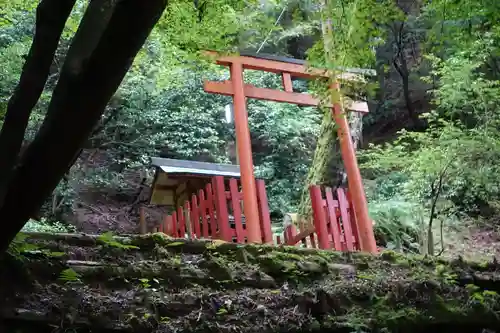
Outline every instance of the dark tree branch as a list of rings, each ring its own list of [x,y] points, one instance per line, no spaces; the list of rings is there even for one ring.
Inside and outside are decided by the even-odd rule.
[[[434,255],[433,233],[432,232],[433,223],[435,216],[436,212],[437,202],[440,196],[442,191],[443,181],[447,171],[453,160],[450,160],[444,167],[439,174],[438,179],[433,181],[431,188],[431,195],[432,199],[431,204],[430,216],[428,224],[428,251],[430,255]]]
[[[0,132],[0,151],[1,155],[0,162],[0,203],[2,202],[9,181],[11,177],[21,149],[25,132],[31,112],[42,94],[45,84],[49,76],[52,63],[61,35],[68,17],[76,0],[42,0],[37,9],[35,34],[18,84],[8,103],[7,110],[2,128]]]
[[[108,102],[115,92],[142,46],[167,5],[167,0],[122,0],[117,3],[112,16],[96,47],[80,71],[63,71],[53,94],[45,120],[31,145],[22,158],[21,163],[9,185],[8,192],[0,211],[3,223],[3,229],[0,235],[0,253],[3,253],[33,212],[37,211],[54,189],[89,136],[101,117]]]
[[[88,59],[92,54],[109,22],[113,12],[115,4],[115,0],[92,0],[89,4],[74,36],[71,44],[67,52],[61,71],[68,72],[78,73],[82,71]],[[69,165],[64,177],[69,176],[69,169],[77,160],[83,149],[80,149],[74,156],[72,161]]]
[[[413,122],[414,127],[415,126],[419,125],[419,120],[415,110],[413,106],[412,101],[410,94],[409,83],[409,72],[407,60],[404,51],[405,46],[404,37],[404,32],[405,22],[400,22],[398,28],[393,30],[395,40],[396,48],[396,52],[393,58],[393,64],[396,70],[400,76],[402,81],[404,100],[405,98],[405,104],[410,118]]]

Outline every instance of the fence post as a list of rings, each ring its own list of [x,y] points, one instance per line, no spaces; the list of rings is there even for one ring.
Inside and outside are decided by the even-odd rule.
[[[213,240],[217,238],[217,223],[216,218],[214,212],[214,197],[213,188],[211,183],[208,183],[205,188],[206,192],[206,203],[208,210],[210,218],[210,222],[209,224],[210,230],[210,234]]]
[[[181,205],[177,210],[178,229],[179,234],[179,238],[185,238],[185,233],[186,235],[185,228],[185,224],[184,213]]]
[[[227,203],[225,189],[224,178],[221,176],[214,176],[212,180],[214,192],[217,221],[217,222],[221,239],[228,242],[232,242],[232,238],[230,234],[229,216],[227,207]]]
[[[351,226],[351,230],[352,230],[355,241],[355,242],[354,246],[356,250],[361,250],[361,247],[359,238],[359,234],[358,225],[355,213],[352,204],[352,200],[349,193],[348,189],[345,193],[348,203],[348,210],[350,218]]]
[[[236,242],[239,243],[245,243],[245,238],[246,234],[243,228],[242,219],[241,198],[238,189],[238,184],[236,179],[231,178],[229,182],[230,192],[230,197],[233,214],[235,222]]]
[[[172,236],[173,229],[172,228],[172,216],[167,214],[164,220],[164,233],[168,235],[168,236]]]
[[[199,197],[200,201],[199,204],[200,213],[202,221],[202,237],[205,238],[209,238],[208,226],[207,215],[207,201],[205,197],[205,193],[203,189],[199,189]]]
[[[342,229],[338,220],[337,213],[335,209],[334,201],[332,191],[328,186],[325,190],[325,194],[327,206],[328,216],[330,223],[330,232],[332,235],[334,249],[338,251],[342,251],[342,244],[341,239]]]
[[[348,251],[354,251],[353,240],[354,236],[352,231],[350,218],[348,211],[348,202],[343,188],[338,188],[336,192],[337,192],[337,197],[339,204],[339,208],[341,216],[342,221],[342,225],[344,232],[344,237],[346,242],[346,246]]]
[[[197,202],[197,198],[195,194],[192,195],[191,204],[191,215],[192,227],[194,227],[194,233],[196,237],[197,238],[201,238],[200,222],[199,215],[199,208]]]
[[[177,213],[175,210],[172,214],[172,237],[177,238],[179,238],[178,233],[177,215]]]
[[[147,228],[145,216],[144,207],[141,205],[139,209],[139,225],[140,233],[142,234],[146,234],[147,232]]]
[[[272,230],[270,218],[270,214],[267,196],[265,186],[264,180],[260,179],[256,179],[256,184],[260,219],[260,223],[262,239],[263,243],[269,243],[267,244],[273,243]]]
[[[289,244],[289,240],[290,242],[297,234],[297,228],[292,224],[291,224],[287,226],[286,227],[284,231],[284,241],[285,245],[296,245],[294,244]]]
[[[318,243],[320,249],[328,249],[329,247],[327,224],[325,213],[323,206],[323,201],[320,186],[314,185],[310,185],[310,193],[313,211],[314,222],[315,230],[318,236]]]
[[[191,211],[190,202],[187,200],[186,199],[184,206],[184,214],[186,230],[188,235],[189,240],[190,239],[194,239],[193,228],[192,215]]]

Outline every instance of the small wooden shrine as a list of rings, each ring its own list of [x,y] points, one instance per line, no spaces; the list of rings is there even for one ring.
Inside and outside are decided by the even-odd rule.
[[[214,176],[222,176],[225,178],[233,178],[240,179],[240,174],[239,165],[223,164],[193,161],[162,158],[152,158],[151,165],[156,168],[154,179],[151,190],[150,204],[154,205],[165,206],[174,209],[183,205],[185,201],[190,199],[192,195],[205,187],[208,182],[209,184]]]

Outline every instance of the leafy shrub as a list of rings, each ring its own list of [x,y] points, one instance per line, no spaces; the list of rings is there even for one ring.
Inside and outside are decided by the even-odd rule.
[[[392,172],[388,174],[375,179],[375,190],[373,194],[372,200],[388,200],[402,195],[404,186],[408,181],[408,176],[403,173],[399,172]]]
[[[390,199],[388,200],[370,202],[369,207],[370,215],[375,222],[374,230],[377,243],[387,248],[413,252],[419,252],[420,246],[420,239],[424,226],[424,218],[422,210],[417,204],[398,199]]]
[[[63,223],[55,221],[50,221],[44,218],[39,221],[31,219],[26,223],[22,230],[22,231],[27,232],[40,232],[57,233],[74,232],[75,228],[72,226],[63,224]]]

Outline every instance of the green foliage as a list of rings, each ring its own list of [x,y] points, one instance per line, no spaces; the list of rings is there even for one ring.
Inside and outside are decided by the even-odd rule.
[[[36,244],[30,243],[27,241],[29,237],[26,233],[20,232],[16,236],[9,246],[7,254],[13,258],[19,261],[24,261],[28,258],[23,255],[29,253],[36,253],[44,255],[48,257],[60,257],[64,255],[64,252],[53,252],[47,249],[41,248]],[[43,230],[35,230],[42,232],[55,232],[51,230],[47,231]]]
[[[234,52],[242,44],[252,44],[256,40],[262,40],[272,24],[272,18],[262,14],[260,1],[213,0],[215,1],[200,1],[198,8],[190,1],[171,1],[163,15],[150,36],[149,42],[136,60],[134,69],[144,69],[147,63],[147,72],[154,75],[159,87],[163,88],[175,86],[183,80],[183,69],[188,68],[195,71],[206,70],[215,67],[208,63],[202,53],[207,50],[216,50],[220,52]]]
[[[401,251],[420,252],[421,243],[427,217],[423,208],[419,203],[405,196],[404,187],[409,180],[408,176],[401,172],[391,172],[377,177],[374,181],[370,182],[366,185],[368,201],[369,201],[369,213],[375,224],[374,227],[375,236],[378,244],[387,248]]]
[[[395,249],[419,253],[420,251],[420,245],[421,235],[425,226],[424,216],[421,207],[417,204],[406,201],[394,199],[380,201],[371,201],[369,204],[369,211],[371,218],[375,221],[374,232],[378,243],[389,249]]]
[[[76,283],[81,282],[80,277],[81,279],[81,275],[75,271],[71,268],[67,268],[61,272],[58,279],[66,283]]]
[[[208,66],[199,52],[209,49],[230,51],[242,41],[250,42],[268,30],[269,17],[262,15],[259,1],[203,1],[197,9],[192,2],[174,1],[169,2],[167,9],[140,53],[115,97],[109,104],[108,110],[86,148],[107,155],[104,163],[91,165],[88,158],[79,158],[70,171],[69,177],[59,184],[50,201],[43,207],[46,214],[57,218],[64,212],[73,209],[80,199],[81,190],[75,191],[75,187],[107,192],[130,190],[131,185],[122,172],[132,168],[142,168],[149,163],[149,158],[161,154],[175,158],[228,162],[224,143],[230,135],[230,129],[221,121],[228,98],[203,93],[201,83],[207,69],[213,70],[214,66]],[[36,2],[15,1],[2,8],[0,28],[0,54],[3,60],[0,72],[0,114],[5,111],[7,101],[20,74],[32,37]],[[34,136],[44,118],[46,108],[57,78],[57,68],[62,64],[69,44],[87,5],[86,1],[78,0],[66,25],[46,89],[32,114],[25,138],[28,143]]]
[[[320,67],[334,69],[340,67],[366,67],[370,68],[375,61],[375,48],[383,43],[383,39],[385,35],[384,25],[389,23],[402,17],[402,13],[392,1],[373,1],[367,0],[335,1],[326,1],[326,6],[321,10],[320,17],[321,21],[329,21],[332,25],[332,34],[331,34],[333,50],[329,54],[330,59],[325,59],[324,40],[320,41],[307,53],[310,60],[317,63]]]
[[[224,123],[224,109],[231,98],[202,92],[203,79],[227,79],[229,75],[216,66],[208,65],[200,51],[211,49],[226,52],[242,49],[255,49],[274,28],[266,47],[274,53],[287,53],[289,45],[301,38],[310,38],[313,45],[306,53],[310,65],[337,70],[341,67],[379,67],[379,79],[397,83],[379,94],[379,108],[369,116],[374,127],[380,122],[400,126],[390,117],[401,112],[400,84],[390,73],[399,52],[408,52],[408,74],[413,95],[431,93],[433,108],[425,115],[425,129],[401,131],[397,139],[388,144],[372,147],[361,156],[363,171],[376,185],[368,197],[378,239],[393,248],[415,251],[423,228],[432,215],[442,221],[452,212],[476,213],[500,200],[499,176],[500,142],[499,129],[500,73],[499,59],[500,15],[499,1],[493,0],[432,0],[408,7],[399,2],[360,0],[338,1],[255,1],[216,0],[200,2],[197,8],[192,1],[170,1],[167,9],[134,63],[80,157],[47,203],[46,210],[54,221],[62,211],[73,209],[83,198],[82,189],[105,193],[125,193],[136,188],[129,181],[126,171],[146,168],[151,156],[156,156],[226,163],[231,159],[227,151],[228,143],[234,140],[233,125]],[[322,114],[315,109],[259,101],[249,101],[248,107],[256,174],[266,180],[271,211],[285,213],[296,209],[317,140]],[[0,122],[21,71],[32,38],[36,1],[0,1]],[[57,78],[57,72],[87,3],[79,0],[68,21],[45,90],[30,119],[25,138],[27,143],[33,138],[42,121]],[[278,88],[281,84],[278,75],[246,71],[246,81],[259,87]],[[61,224],[42,220],[27,222],[24,231],[62,232],[72,231]],[[332,23],[331,50],[325,50],[328,41],[318,37],[321,33],[321,23],[328,20]],[[323,97],[324,81],[309,85],[295,82],[300,91],[313,91]],[[98,238],[109,247],[131,248],[114,240],[113,235],[106,233]],[[22,253],[22,240],[17,239],[11,246],[12,253]],[[284,5],[285,13],[277,27],[272,26]],[[368,86],[362,83],[361,87],[348,87],[355,95]]]
[[[498,73],[490,66],[497,61],[498,51],[498,30],[494,28],[487,32],[478,33],[473,19],[470,26],[459,25],[459,15],[465,20],[471,16],[462,9],[471,7],[474,1],[463,2],[463,8],[452,6],[449,15],[454,16],[454,21],[439,22],[448,39],[453,36],[452,40],[442,40],[443,44],[434,44],[431,49],[436,53],[426,55],[426,59],[431,66],[430,77],[421,78],[435,87],[431,91],[435,110],[423,115],[427,125],[427,130],[418,132],[402,130],[399,137],[391,143],[373,147],[364,153],[362,167],[369,176],[385,180],[384,175],[397,173],[403,176],[404,181],[400,184],[397,191],[390,190],[389,196],[382,195],[382,199],[400,198],[424,209],[425,220],[431,221],[436,218],[442,222],[457,212],[476,213],[483,213],[486,207],[495,205],[499,198],[500,189],[497,181],[500,170],[498,164],[500,149],[500,138],[498,131],[500,116],[499,110],[500,84]],[[437,1],[428,4],[424,11],[424,18],[430,20],[431,14],[438,15],[434,10],[444,3]],[[381,208],[385,217],[389,216],[398,203]],[[430,29],[429,38],[437,38]],[[480,10],[488,10],[487,6]],[[380,215],[380,211],[374,214]]]
[[[432,187],[441,179],[443,183],[442,197],[453,201],[467,210],[474,210],[477,199],[486,202],[498,199],[499,188],[495,180],[499,172],[498,166],[500,139],[496,130],[499,119],[496,102],[500,96],[499,81],[485,79],[483,75],[475,71],[480,65],[473,60],[477,49],[467,55],[459,54],[445,62],[437,61],[435,74],[440,76],[440,84],[435,93],[438,112],[427,114],[428,128],[425,132],[414,132],[402,131],[398,139],[394,142],[383,147],[374,147],[364,155],[370,161],[363,165],[373,171],[385,172],[395,170],[405,173],[409,180],[405,185],[404,192],[407,197],[417,199],[423,203],[432,198]],[[455,84],[457,76],[470,84]],[[466,123],[460,122],[457,117],[465,119]]]
[[[37,249],[37,246],[26,242],[28,235],[22,233],[18,233],[15,238],[11,243],[6,253],[17,260],[22,261],[24,260],[24,257],[21,255],[25,252],[35,250]]]
[[[45,218],[41,218],[40,221],[35,220],[31,219],[26,223],[22,230],[24,232],[38,232],[59,233],[68,233],[76,231],[73,226],[64,224],[60,222],[52,222]]]
[[[139,249],[139,247],[133,245],[120,243],[114,239],[114,236],[112,232],[106,232],[98,236],[97,240],[103,243],[107,246],[115,248],[127,250],[134,249]]]

